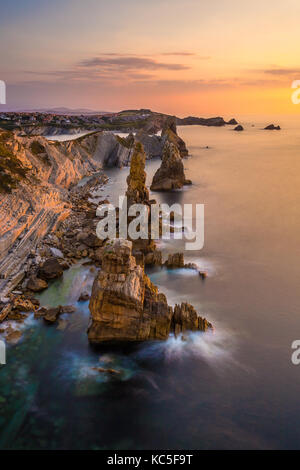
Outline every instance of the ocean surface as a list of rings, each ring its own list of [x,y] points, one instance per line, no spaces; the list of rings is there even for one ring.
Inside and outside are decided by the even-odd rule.
[[[171,336],[167,342],[154,342],[124,349],[103,348],[96,350],[89,346],[86,333],[89,317],[88,302],[77,302],[79,292],[91,289],[95,271],[88,266],[77,265],[65,272],[63,280],[56,281],[38,297],[43,305],[76,304],[78,312],[63,317],[59,325],[50,327],[30,316],[24,325],[23,341],[7,350],[7,365],[0,367],[0,449],[300,449],[300,419],[300,367],[291,363],[291,343],[300,337],[300,242],[299,202],[300,198],[300,122],[298,118],[239,119],[246,129],[243,133],[233,132],[232,127],[210,128],[199,126],[178,127],[178,131],[187,144],[191,157],[185,160],[186,176],[193,181],[193,185],[168,194],[156,193],[152,196],[162,202],[200,203],[205,205],[205,244],[201,251],[185,252],[185,262],[195,262],[209,274],[203,282],[193,270],[149,269],[151,278],[168,297],[169,303],[188,301],[215,326],[214,333],[192,333],[185,342]],[[110,179],[102,194],[114,202],[125,192],[128,169],[106,171]],[[160,242],[165,254],[184,248],[182,240]],[[122,372],[113,378],[93,371],[92,366],[114,367]],[[160,162],[153,159],[147,165],[148,183]],[[271,122],[282,125],[282,131],[264,131],[260,129]]]

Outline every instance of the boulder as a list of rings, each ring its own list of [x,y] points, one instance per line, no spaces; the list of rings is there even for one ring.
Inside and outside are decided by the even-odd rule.
[[[57,258],[48,258],[40,267],[37,274],[39,278],[40,278],[47,281],[48,280],[54,279],[62,276],[63,274],[63,269]]]
[[[239,123],[235,120],[237,119],[232,118],[234,119],[230,119],[226,124],[231,125],[236,125]]]
[[[237,125],[234,129],[234,131],[243,131],[244,129],[242,125]]]
[[[78,299],[78,301],[85,301],[89,300],[90,296],[88,293],[88,292],[85,291],[81,293]]]
[[[176,189],[181,189],[186,182],[183,163],[181,158],[177,147],[173,144],[169,142],[166,142],[164,149],[162,161],[160,168],[156,172],[153,178],[151,186],[151,191],[168,191]]]
[[[31,276],[28,280],[26,288],[34,292],[39,292],[47,288],[48,286],[47,282],[43,279],[41,279],[35,276]]]

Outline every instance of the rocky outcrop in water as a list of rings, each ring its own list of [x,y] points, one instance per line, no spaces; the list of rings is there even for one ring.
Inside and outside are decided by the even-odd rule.
[[[169,191],[175,189],[180,189],[186,184],[191,184],[191,182],[186,180],[184,172],[184,168],[182,159],[179,153],[177,146],[172,143],[167,141],[165,145],[161,165],[154,175],[150,189],[153,191]]]
[[[168,306],[167,300],[164,294],[158,292],[157,287],[153,285],[141,266],[137,264],[132,252],[132,243],[127,240],[117,239],[108,243],[103,252],[102,270],[98,274],[94,282],[89,306],[91,314],[90,324],[88,330],[88,338],[91,343],[144,341],[149,340],[164,340],[168,338],[170,331],[184,331],[188,326],[188,329],[205,331],[210,324],[203,319],[200,320],[193,307],[184,305],[176,308],[176,315],[174,315],[172,307]]]
[[[234,129],[234,131],[240,132],[238,131],[244,131],[244,129],[242,125],[237,125]]]
[[[146,177],[145,166],[146,156],[143,147],[141,143],[137,142],[134,147],[133,155],[132,155],[130,167],[130,172],[127,178],[127,189],[126,194],[128,202],[128,207],[133,204],[149,204],[149,192],[146,186]]]
[[[175,305],[174,309],[174,313],[172,319],[172,326],[176,335],[185,331],[206,331],[213,328],[211,323],[206,320],[205,318],[199,317],[196,311],[193,306],[188,303],[181,303],[181,305]]]
[[[177,117],[176,121],[177,125],[199,125],[212,127],[211,126],[219,127],[223,126],[227,124],[236,124],[238,123],[233,119],[227,123],[226,122],[222,117],[204,118],[190,116],[181,119]]]
[[[267,126],[263,129],[266,130],[281,130],[281,128],[278,124],[278,126],[273,125],[275,124],[271,124]]]
[[[162,131],[161,135],[163,139],[164,145],[168,140],[168,142],[173,144],[174,146],[178,148],[179,153],[182,158],[188,156],[188,151],[186,147],[185,143],[182,138],[179,137],[177,133],[176,122],[176,118],[174,117],[169,117],[165,122]]]

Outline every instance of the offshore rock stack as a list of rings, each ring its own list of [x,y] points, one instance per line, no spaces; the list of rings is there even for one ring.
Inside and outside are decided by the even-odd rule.
[[[157,288],[145,273],[143,267],[137,264],[135,258],[132,254],[132,243],[124,239],[115,239],[108,243],[103,252],[102,268],[94,282],[89,306],[91,314],[90,324],[88,330],[88,338],[91,343],[138,341],[153,340],[166,340],[171,332],[179,333],[189,330],[194,331],[212,329],[212,325],[205,319],[198,316],[195,310],[191,305],[184,303],[180,305],[176,305],[174,311],[168,304],[165,295],[158,292]]]
[[[162,162],[160,168],[156,172],[153,178],[150,190],[155,191],[168,191],[176,189],[180,189],[187,184],[191,184],[192,181],[186,180],[184,172],[184,165],[177,146],[171,142],[166,141],[163,152]]]

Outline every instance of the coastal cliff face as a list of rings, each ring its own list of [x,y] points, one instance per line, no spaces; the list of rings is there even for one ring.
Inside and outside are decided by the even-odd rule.
[[[93,173],[102,167],[102,163],[90,157],[95,146],[93,140],[87,138],[83,144],[77,140],[70,142],[51,142],[42,137],[22,137],[10,132],[0,132],[0,191],[1,195],[0,206],[0,290],[2,298],[22,280],[31,265],[30,255],[47,233],[55,230],[59,224],[70,215],[71,205],[68,196],[68,189],[85,175]]]
[[[90,324],[88,330],[88,338],[91,343],[116,342],[126,342],[152,340],[166,340],[171,332],[181,333],[187,330],[196,331],[205,331],[213,326],[203,318],[198,316],[194,308],[188,304],[176,305],[174,312],[167,302],[165,295],[158,292],[157,287],[153,285],[141,266],[136,264],[136,260],[132,253],[132,244],[129,240],[116,239],[107,244],[103,252],[102,268],[94,282],[89,306],[91,314]]]

